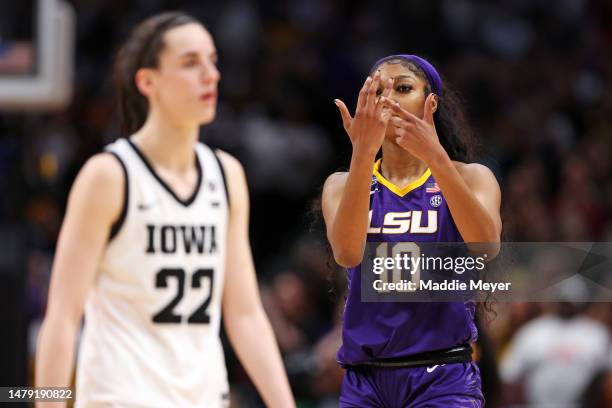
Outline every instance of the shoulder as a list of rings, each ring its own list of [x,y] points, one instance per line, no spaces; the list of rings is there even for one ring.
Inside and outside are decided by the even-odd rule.
[[[609,334],[607,329],[604,325],[597,321],[589,317],[585,316],[579,316],[575,318],[576,331],[580,333],[586,334],[594,340],[599,339],[603,339],[607,342],[609,338]]]
[[[321,204],[325,215],[326,210],[329,206],[333,207],[338,204],[344,190],[348,177],[348,172],[336,172],[328,176],[323,186],[321,197]]]
[[[493,183],[498,185],[497,179],[492,171],[486,166],[479,163],[467,163],[456,161],[452,161],[453,164],[459,173],[468,185],[492,184]]]
[[[126,177],[122,163],[111,153],[104,152],[92,156],[82,167],[73,184],[70,194],[68,205],[70,209],[97,214],[96,220],[111,220],[117,218],[120,213],[123,204],[125,187],[127,182]]]
[[[118,157],[113,154],[108,152],[104,152],[95,155],[88,159],[81,169],[77,177],[87,183],[92,183],[99,188],[106,189],[121,188],[125,181],[125,171],[122,163]]]
[[[545,315],[539,316],[526,323],[520,328],[516,334],[516,339],[523,341],[529,341],[534,338],[542,338],[549,337],[560,330],[562,327],[561,321],[557,316],[546,314]]]
[[[345,185],[348,178],[348,172],[336,172],[329,175],[324,184],[323,190],[329,190],[334,191],[339,189],[343,189]]]
[[[465,178],[493,177],[495,177],[492,171],[486,166],[479,163],[466,163],[457,161],[453,161],[452,163],[460,174]]]
[[[226,181],[231,211],[234,212],[236,208],[241,209],[248,208],[249,204],[249,200],[248,187],[244,170],[242,165],[239,160],[232,155],[220,149],[215,149],[214,152],[217,156],[225,174]]]
[[[228,177],[232,179],[239,178],[244,178],[244,169],[242,165],[238,159],[232,155],[224,151],[219,149],[215,149],[214,151],[222,165],[225,172]]]

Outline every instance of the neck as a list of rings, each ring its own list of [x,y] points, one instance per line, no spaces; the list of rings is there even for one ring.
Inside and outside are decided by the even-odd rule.
[[[426,163],[417,158],[396,144],[389,142],[384,142],[382,148],[383,157],[380,170],[384,177],[390,181],[395,180],[405,184],[421,177],[428,167]]]
[[[133,139],[145,154],[154,164],[174,171],[181,172],[190,170],[194,165],[194,152],[195,146],[198,140],[199,130],[199,125],[180,125],[167,118],[163,118],[159,115],[151,112],[142,128],[134,134]]]

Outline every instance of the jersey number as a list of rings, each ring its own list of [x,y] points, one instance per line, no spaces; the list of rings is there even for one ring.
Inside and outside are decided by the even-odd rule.
[[[178,282],[177,286],[178,290],[176,295],[166,306],[153,316],[152,321],[158,323],[180,323],[183,317],[173,311],[184,295],[186,275],[185,270],[181,268],[164,268],[159,271],[156,276],[155,283],[155,288],[164,288],[168,287],[168,281],[170,277],[176,278]],[[206,312],[211,301],[213,282],[213,269],[198,269],[191,277],[191,288],[201,288],[202,279],[207,278],[209,282],[210,289],[203,303],[188,317],[187,322],[190,324],[208,324],[210,321],[210,315]]]
[[[389,256],[389,245],[392,245],[391,256],[393,258],[407,254],[412,258],[417,258],[421,256],[420,247],[414,242],[403,242],[391,243],[385,242],[376,247],[376,256],[378,257],[385,258]],[[400,283],[402,280],[402,270],[395,268],[391,271],[385,271],[380,275],[382,283]],[[420,264],[418,264],[415,270],[410,272],[412,282],[419,282],[421,269]],[[388,292],[391,290],[379,290],[379,292]],[[411,290],[400,290],[406,292]]]

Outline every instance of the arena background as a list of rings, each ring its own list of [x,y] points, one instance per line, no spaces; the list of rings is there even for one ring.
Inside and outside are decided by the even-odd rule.
[[[76,18],[71,97],[65,107],[60,96],[56,102],[16,106],[0,86],[0,362],[0,386],[31,384],[37,329],[44,314],[51,263],[70,185],[83,162],[119,135],[109,68],[116,48],[137,21],[162,10],[180,9],[199,17],[211,30],[220,54],[221,82],[217,121],[201,131],[201,140],[236,155],[245,166],[251,194],[251,240],[264,302],[276,332],[300,407],[336,407],[342,372],[335,362],[345,282],[342,269],[331,266],[316,204],[325,176],[348,165],[351,148],[332,99],[341,97],[351,108],[370,65],[379,57],[393,53],[414,53],[428,57],[437,65],[445,80],[462,95],[472,128],[483,147],[478,161],[490,167],[501,182],[505,241],[611,241],[612,231],[612,3],[604,0],[540,0],[350,1],[326,0],[246,1],[81,0],[69,2]],[[612,311],[609,303],[577,304],[568,290],[567,303],[496,303],[493,312],[479,316],[481,339],[476,347],[488,407],[612,407],[612,352],[609,345]],[[36,52],[27,49],[40,27],[34,16],[36,1],[3,0],[0,9],[0,76],[9,81],[36,76]],[[233,407],[261,406],[255,391],[233,354],[227,349]]]

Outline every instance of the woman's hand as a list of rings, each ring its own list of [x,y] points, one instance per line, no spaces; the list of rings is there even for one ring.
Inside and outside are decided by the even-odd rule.
[[[435,127],[433,115],[435,103],[435,96],[432,92],[425,100],[423,120],[413,114],[400,107],[398,103],[387,99],[385,103],[390,109],[393,116],[390,120],[395,130],[396,139],[396,143],[417,158],[428,164],[447,154],[441,145]]]
[[[382,145],[385,136],[387,125],[391,115],[387,107],[388,97],[391,91],[393,83],[392,79],[388,80],[380,97],[376,95],[380,82],[380,73],[378,70],[372,78],[368,76],[359,94],[355,115],[354,119],[350,114],[346,106],[341,100],[337,99],[333,102],[338,106],[343,121],[343,125],[352,143],[354,152],[362,152],[370,155],[374,157]]]

